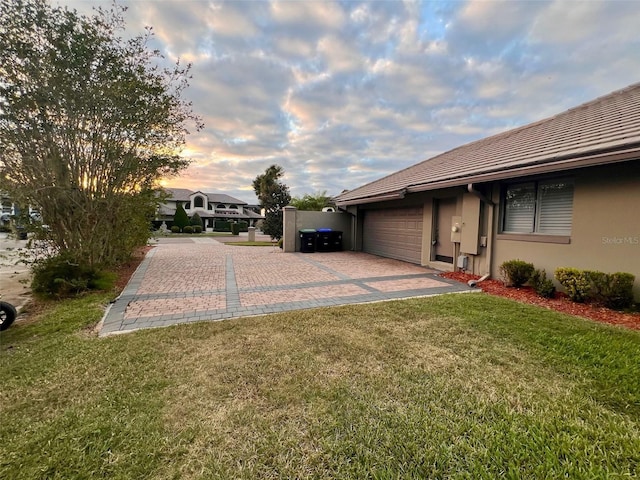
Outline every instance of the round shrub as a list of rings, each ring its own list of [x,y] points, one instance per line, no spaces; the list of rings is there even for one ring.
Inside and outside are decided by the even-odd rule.
[[[520,287],[526,283],[534,272],[534,268],[533,264],[517,259],[504,262],[500,267],[500,273],[507,286]]]
[[[193,233],[202,233],[202,227],[198,225],[194,225],[193,228]]]
[[[581,303],[585,301],[589,295],[591,290],[591,283],[589,273],[575,268],[567,267],[563,267],[561,268],[557,268],[554,273],[555,277],[565,289],[568,296],[572,301]]]
[[[183,233],[189,233],[189,234],[193,233],[193,227],[190,225],[188,225],[183,228]]]
[[[180,231],[180,227],[176,225],[173,225],[171,228],[171,232],[174,233],[179,233]]]

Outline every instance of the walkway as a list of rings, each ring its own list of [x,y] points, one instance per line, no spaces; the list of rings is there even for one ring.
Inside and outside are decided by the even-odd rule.
[[[312,308],[372,302],[456,292],[470,291],[466,286],[437,276],[436,272],[416,265],[357,252],[312,253],[284,253],[277,247],[244,247],[221,243],[210,237],[161,239],[159,244],[149,252],[125,289],[105,315],[100,336],[140,329],[166,326],[181,323],[209,320],[218,320]]]

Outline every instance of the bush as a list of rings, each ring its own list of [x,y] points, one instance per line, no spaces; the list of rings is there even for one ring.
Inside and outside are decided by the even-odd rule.
[[[187,233],[189,234],[193,233],[194,229],[194,227],[190,225],[188,225],[183,228],[183,233]]]
[[[517,259],[504,262],[500,267],[500,273],[507,286],[520,287],[529,280],[534,270],[533,264]]]
[[[214,225],[214,231],[223,232],[230,232],[231,230],[231,223],[226,221],[215,220]]]
[[[588,272],[568,267],[562,267],[555,270],[555,277],[565,289],[570,299],[575,302],[584,302],[589,296],[591,289],[591,280]]]
[[[194,227],[199,226],[202,230],[203,224],[202,220],[198,213],[194,213],[190,220],[190,225]]]
[[[198,225],[194,225],[193,228],[193,232],[196,233],[202,233],[203,229],[202,227]]]
[[[171,232],[174,233],[179,233],[180,231],[180,227],[176,225],[172,225],[174,226],[171,226]]]
[[[102,271],[96,268],[82,265],[73,262],[69,254],[63,254],[48,258],[35,263],[33,267],[33,276],[31,284],[32,291],[36,294],[45,297],[53,297],[60,298],[72,296],[88,290],[110,290],[115,285],[116,275],[110,272]]]
[[[547,278],[545,270],[536,269],[532,274],[529,280],[535,291],[538,295],[544,298],[553,298],[555,294],[556,290],[552,280]]]
[[[231,231],[232,235],[239,235],[240,229],[240,225],[237,223],[231,223]]]
[[[609,308],[619,310],[631,307],[633,304],[633,285],[636,277],[631,273],[619,272],[608,274],[597,271],[584,271],[590,280],[593,298],[598,302]]]
[[[188,216],[182,204],[179,201],[177,204],[175,215],[174,213],[173,225],[177,225],[182,231],[186,226],[190,225],[190,221]]]

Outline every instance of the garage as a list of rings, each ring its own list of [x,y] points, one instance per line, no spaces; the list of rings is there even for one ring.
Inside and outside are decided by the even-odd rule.
[[[363,251],[380,256],[421,264],[423,217],[423,207],[381,209],[365,211],[363,229]]]

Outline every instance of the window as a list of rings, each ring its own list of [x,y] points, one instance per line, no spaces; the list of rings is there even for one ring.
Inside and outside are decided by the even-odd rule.
[[[227,207],[223,204],[218,204],[216,208],[219,209],[224,209]]]
[[[231,204],[230,206],[229,204],[229,209],[238,209],[237,205],[235,205]]]
[[[185,210],[189,210],[191,207],[191,202],[187,202],[184,204],[184,208]]]
[[[503,233],[537,234],[567,236],[571,234],[573,197],[573,182],[569,180],[530,182],[508,185],[505,191],[503,200],[504,212],[502,229]]]
[[[200,196],[196,196],[194,199],[194,208],[203,208],[204,204],[204,199]]]

